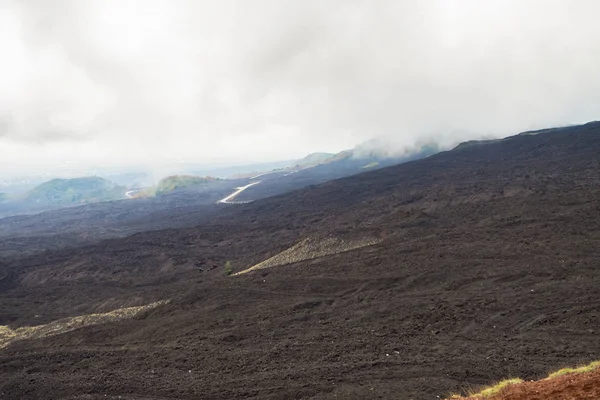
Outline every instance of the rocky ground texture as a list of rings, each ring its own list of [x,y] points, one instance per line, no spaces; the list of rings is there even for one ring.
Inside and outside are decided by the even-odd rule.
[[[228,205],[197,218],[199,211],[185,208],[171,209],[172,218],[197,220],[196,226],[142,231],[130,236],[66,246],[52,245],[53,236],[44,237],[48,242],[27,253],[5,252],[0,261],[0,324],[14,330],[66,318],[171,300],[127,319],[83,327],[57,335],[14,341],[0,351],[0,398],[239,399],[245,398],[276,399],[434,399],[516,375],[526,380],[543,378],[552,370],[600,359],[600,267],[600,123],[531,134],[490,143],[472,143],[425,159],[337,180],[246,204]],[[375,244],[235,276],[225,276],[223,269],[228,259],[237,272],[269,259],[311,236],[352,239],[375,238]],[[168,220],[167,210],[158,220]]]

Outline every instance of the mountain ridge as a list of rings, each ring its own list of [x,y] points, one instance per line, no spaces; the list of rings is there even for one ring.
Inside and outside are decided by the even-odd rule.
[[[81,392],[127,398],[330,398],[442,398],[461,389],[517,375],[527,380],[542,377],[564,365],[574,365],[600,359],[600,338],[592,333],[600,320],[597,308],[600,223],[597,201],[600,195],[600,123],[533,135],[520,135],[485,146],[470,146],[443,152],[425,158],[316,185],[245,204],[219,207],[197,226],[142,232],[81,247],[3,258],[0,264],[0,324],[18,327],[45,323],[70,316],[108,312],[123,306],[132,307],[167,299],[171,301],[131,320],[79,329],[60,335],[11,343],[0,355],[0,391],[13,399],[26,392],[30,398],[62,397]],[[348,251],[330,253],[268,269],[226,277],[225,264],[239,272],[285,252],[308,238],[316,243],[371,238],[377,243]],[[182,212],[179,208],[166,215],[169,219]],[[20,365],[29,368],[27,375],[18,373]]]

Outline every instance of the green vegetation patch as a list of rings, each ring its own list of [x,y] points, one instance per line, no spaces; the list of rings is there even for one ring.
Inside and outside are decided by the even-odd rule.
[[[310,166],[319,164],[324,163],[336,155],[332,153],[312,153],[301,159],[297,161],[296,166]]]
[[[178,189],[182,189],[209,183],[222,180],[219,178],[211,177],[209,176],[203,177],[191,175],[173,175],[160,180],[154,191],[156,195],[159,195],[171,192]]]
[[[26,199],[33,202],[39,202],[54,204],[82,204],[103,201],[115,200],[124,198],[125,188],[99,177],[82,177],[84,178],[60,179],[53,179],[37,186],[29,192]]]
[[[227,261],[225,264],[224,269],[224,274],[227,276],[231,275],[234,271],[231,261]]]

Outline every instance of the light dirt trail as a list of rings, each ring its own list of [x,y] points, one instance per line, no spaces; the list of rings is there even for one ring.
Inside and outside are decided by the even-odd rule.
[[[234,204],[236,203],[231,200],[233,199],[243,191],[248,188],[261,182],[260,181],[254,182],[253,182],[245,186],[239,187],[236,188],[236,191],[224,198],[218,201],[217,203],[226,204]]]
[[[248,179],[252,180],[262,176],[273,174],[281,171],[270,171],[268,172],[261,173],[259,174],[251,177]]]
[[[134,194],[141,191],[143,189],[134,189],[136,190],[131,190],[126,192],[125,194],[127,198],[132,199]]]

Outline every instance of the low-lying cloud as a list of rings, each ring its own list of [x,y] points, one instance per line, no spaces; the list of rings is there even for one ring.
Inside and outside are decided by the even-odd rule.
[[[600,111],[600,26],[595,22],[600,6],[595,0],[562,1],[554,0],[434,0],[426,2],[383,0],[361,1],[344,0],[312,1],[275,0],[237,1],[154,0],[24,1],[0,0],[0,156],[5,164],[18,168],[67,162],[83,165],[229,161],[238,162],[294,158],[312,151],[338,151],[377,136],[386,136],[387,145],[405,149],[433,138],[449,144],[474,137],[506,135],[533,128],[584,122],[598,118]]]

